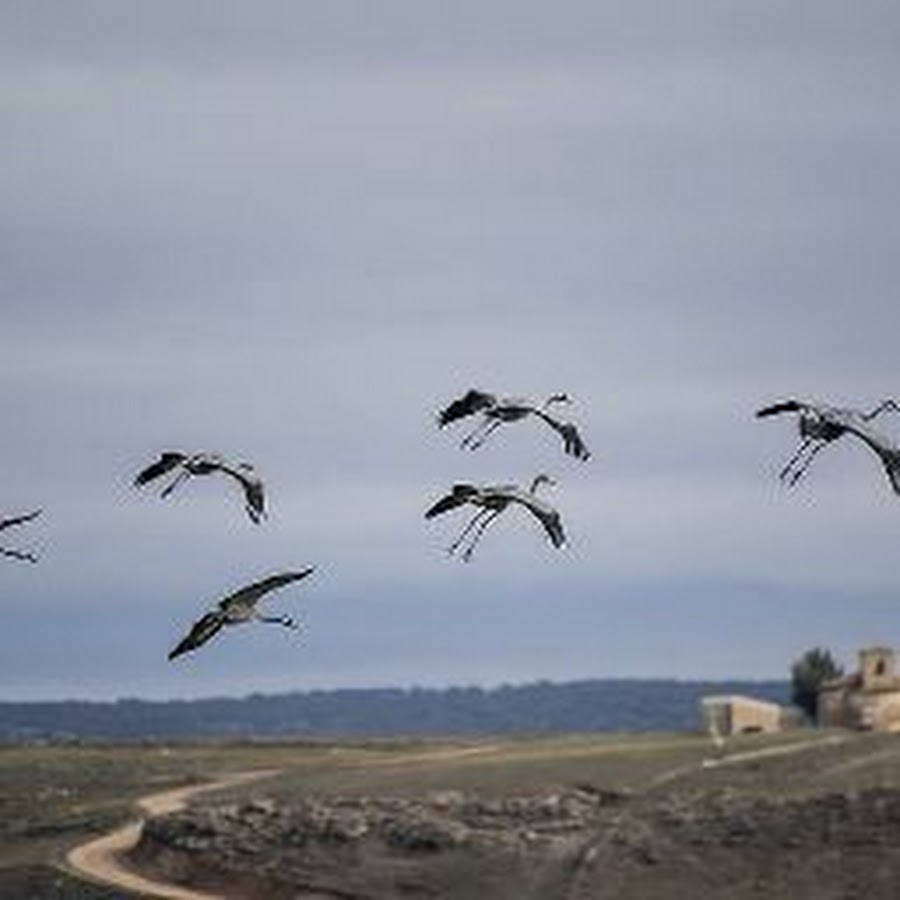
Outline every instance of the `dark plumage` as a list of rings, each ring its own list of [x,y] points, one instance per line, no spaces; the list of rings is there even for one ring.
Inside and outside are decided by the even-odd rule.
[[[245,509],[252,522],[259,523],[265,516],[265,495],[263,482],[251,464],[242,462],[235,464],[227,463],[221,455],[202,452],[191,455],[174,451],[167,451],[162,453],[159,459],[142,470],[136,477],[133,482],[136,487],[140,487],[176,469],[179,470],[176,476],[161,492],[161,496],[165,497],[172,493],[176,487],[191,476],[206,475],[218,472],[227,475],[236,481],[242,488],[245,500]]]
[[[305,578],[313,572],[316,567],[312,566],[302,570],[277,574],[246,586],[228,595],[219,602],[216,608],[208,612],[195,622],[188,633],[168,655],[170,660],[202,646],[226,626],[255,621],[281,625],[293,629],[300,629],[299,625],[290,616],[278,616],[268,617],[261,614],[256,605],[263,596],[292,582]]]
[[[439,425],[442,427],[456,420],[487,409],[495,408],[499,402],[494,395],[472,389],[460,398],[453,401],[443,410],[438,415]]]
[[[573,423],[559,420],[546,411],[550,405],[571,402],[567,394],[554,394],[539,406],[528,401],[514,398],[499,398],[492,394],[472,389],[452,402],[438,413],[438,425],[442,427],[469,416],[481,414],[482,422],[462,439],[461,446],[470,449],[479,448],[500,425],[519,421],[532,415],[544,422],[556,431],[563,439],[565,452],[581,460],[590,459],[590,453]]]
[[[538,475],[533,481],[530,489],[526,491],[515,485],[493,485],[481,487],[465,483],[454,484],[450,492],[432,505],[425,513],[425,518],[429,519],[466,504],[474,505],[479,509],[447,551],[452,555],[456,552],[465,540],[469,538],[468,544],[462,555],[465,562],[470,560],[476,546],[487,527],[505,510],[512,504],[519,504],[539,520],[554,547],[561,547],[565,542],[565,535],[560,515],[556,509],[535,495],[536,488],[543,483],[554,483],[545,475]]]
[[[803,402],[791,399],[764,407],[755,412],[758,419],[786,413],[798,414],[798,428],[801,438],[801,445],[779,472],[779,479],[791,486],[797,483],[807,470],[815,456],[825,447],[847,434],[857,437],[871,449],[879,458],[893,490],[900,495],[900,449],[894,441],[873,429],[869,423],[883,412],[889,411],[898,412],[900,407],[894,400],[888,399],[869,412]]]
[[[38,509],[30,513],[9,517],[4,519],[0,519],[0,531],[12,527],[18,526],[26,523],[34,519],[41,514],[42,510]],[[37,556],[30,552],[0,547],[0,555],[15,559],[34,563],[37,562]]]

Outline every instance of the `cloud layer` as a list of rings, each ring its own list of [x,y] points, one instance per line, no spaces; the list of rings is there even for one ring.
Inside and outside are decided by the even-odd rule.
[[[778,489],[776,473],[797,442],[791,422],[754,422],[755,407],[787,395],[867,407],[896,392],[896,218],[900,124],[896,108],[898,11],[887,4],[757,4],[739,11],[713,3],[459,3],[452,6],[391,0],[382,4],[178,3],[5,4],[0,16],[0,106],[5,162],[0,174],[0,413],[4,426],[3,513],[45,507],[44,517],[8,541],[41,549],[40,566],[4,562],[1,583],[8,625],[0,639],[2,697],[173,696],[354,684],[488,682],[601,675],[778,676],[805,647],[821,642],[849,655],[863,641],[891,642],[900,618],[892,601],[900,512],[874,459],[849,442],[828,450],[794,492]],[[453,481],[527,481],[540,470],[551,472],[572,544],[556,554],[525,516],[504,515],[468,567],[442,553],[463,518],[424,523],[423,509]],[[536,422],[510,428],[477,454],[458,450],[459,429],[438,433],[433,412],[468,387],[541,397],[565,389],[595,457],[585,466],[571,461]],[[305,609],[310,631],[299,643],[263,627],[230,633],[176,667],[164,655],[197,614],[245,580],[315,561],[317,577],[268,601],[273,609]],[[270,483],[271,521],[255,530],[228,484],[197,481],[166,502],[130,488],[132,475],[161,450],[207,448],[256,462]]]

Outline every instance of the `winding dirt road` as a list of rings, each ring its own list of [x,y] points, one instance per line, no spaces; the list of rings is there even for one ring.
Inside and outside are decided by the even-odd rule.
[[[76,874],[87,879],[143,895],[171,900],[227,900],[222,895],[189,889],[143,876],[128,866],[126,855],[138,842],[145,819],[178,811],[184,808],[188,800],[197,794],[224,789],[278,774],[280,770],[270,769],[236,773],[211,782],[156,793],[140,799],[136,805],[144,815],[114,831],[72,849],[66,856],[66,864]],[[368,767],[382,765],[404,765],[488,753],[497,749],[497,745],[480,745],[473,747],[451,748],[401,755],[384,760],[366,760],[364,765]],[[325,896],[320,894],[310,894],[309,898]]]
[[[192,890],[145,877],[130,869],[124,860],[124,856],[139,840],[145,818],[176,812],[184,808],[188,800],[197,794],[224,789],[275,775],[279,770],[258,770],[236,773],[208,783],[164,791],[147,796],[138,801],[138,807],[145,815],[109,834],[73,848],[67,855],[66,863],[79,876],[139,894],[171,900],[224,900],[222,895]]]
[[[221,790],[276,775],[281,770],[270,769],[235,773],[207,783],[155,793],[139,800],[136,805],[143,815],[113,832],[76,847],[67,854],[66,863],[79,876],[141,895],[169,900],[227,900],[220,894],[194,890],[142,876],[127,865],[126,853],[138,843],[145,819],[179,811],[185,807],[188,800],[200,793]],[[760,759],[801,752],[814,748],[842,742],[848,738],[842,736],[821,738],[730,754],[717,758],[708,758],[671,769],[654,778],[648,787],[650,791],[690,773]],[[402,755],[382,760],[366,760],[365,767],[403,765],[491,754],[501,749],[499,745],[489,744],[461,748],[457,747]],[[310,898],[324,896],[310,894]]]

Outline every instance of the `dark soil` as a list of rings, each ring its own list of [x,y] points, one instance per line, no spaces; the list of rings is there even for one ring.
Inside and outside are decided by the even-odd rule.
[[[184,883],[230,885],[232,897],[277,899],[303,897],[384,900],[395,898],[446,898],[450,900],[680,900],[697,897],[706,900],[898,900],[900,890],[900,738],[880,736],[717,768],[689,767],[675,777],[628,790],[615,783],[551,784],[540,790],[494,796],[453,786],[412,795],[319,795],[281,800],[269,797],[197,808],[149,822],[133,859],[140,867]]]
[[[63,872],[50,866],[35,865],[0,868],[0,896],[6,900],[134,900],[134,896],[112,888],[95,885],[69,876]]]

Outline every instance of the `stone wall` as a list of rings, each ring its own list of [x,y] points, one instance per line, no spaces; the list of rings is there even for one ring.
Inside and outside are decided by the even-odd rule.
[[[702,712],[706,730],[725,736],[750,732],[776,732],[782,728],[784,717],[784,709],[777,704],[761,701],[754,698],[736,696],[713,696],[704,698],[702,702]]]
[[[817,707],[817,721],[819,725],[830,727],[841,727],[865,730],[886,731],[900,730],[900,680],[895,671],[894,651],[886,647],[872,647],[860,650],[860,664],[858,673],[826,683],[819,692]]]

